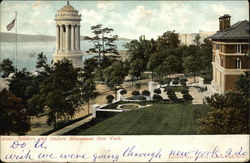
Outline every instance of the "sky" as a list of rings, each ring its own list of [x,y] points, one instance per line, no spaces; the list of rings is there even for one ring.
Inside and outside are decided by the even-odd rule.
[[[91,32],[90,27],[97,24],[101,24],[105,27],[113,28],[114,30],[113,34],[116,34],[120,37],[132,39],[138,39],[140,35],[145,35],[146,39],[156,38],[167,31],[174,30],[178,33],[198,33],[200,30],[210,32],[219,30],[219,23],[218,18],[225,14],[231,14],[231,25],[242,20],[249,20],[249,6],[247,0],[223,1],[192,1],[188,0],[184,1],[123,1],[75,1],[71,0],[69,4],[79,11],[82,16],[81,27],[81,35],[87,36],[91,36]],[[3,0],[0,6],[0,32],[7,32],[6,28],[7,24],[13,20],[15,15],[15,11],[17,11],[17,26],[18,33],[25,34],[55,35],[56,31],[54,18],[57,11],[65,5],[66,5],[66,1],[30,1],[26,0],[12,1]],[[15,32],[15,29],[11,29],[13,30],[8,32]]]

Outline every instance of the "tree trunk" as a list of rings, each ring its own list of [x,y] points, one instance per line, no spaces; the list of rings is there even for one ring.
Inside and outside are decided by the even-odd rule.
[[[89,113],[89,107],[90,103],[89,102],[89,98],[87,103],[88,115]]]
[[[196,74],[194,72],[194,84],[196,82],[195,79]]]

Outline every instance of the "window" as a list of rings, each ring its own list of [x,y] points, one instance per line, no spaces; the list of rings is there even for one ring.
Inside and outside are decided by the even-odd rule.
[[[238,58],[237,57],[236,64],[236,69],[241,69],[241,60]]]
[[[236,47],[236,51],[237,53],[241,53],[241,45],[237,45]]]
[[[220,44],[216,44],[216,49],[219,50],[220,50]]]
[[[223,68],[223,59],[221,59],[221,65]]]

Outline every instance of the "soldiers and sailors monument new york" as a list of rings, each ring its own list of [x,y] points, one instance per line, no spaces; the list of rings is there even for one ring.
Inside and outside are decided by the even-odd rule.
[[[74,67],[82,67],[83,65],[81,48],[80,47],[80,27],[81,15],[78,10],[74,9],[69,3],[67,0],[67,4],[59,10],[57,12],[55,16],[56,30],[56,51],[54,55],[53,60],[55,62],[62,60],[65,58],[71,60]]]

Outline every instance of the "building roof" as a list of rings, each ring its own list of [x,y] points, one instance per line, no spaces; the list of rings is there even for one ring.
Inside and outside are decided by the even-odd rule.
[[[229,28],[226,29],[222,31],[218,31],[218,32],[211,36],[209,37],[213,40],[227,40],[225,41],[232,40],[248,40],[249,38],[249,22],[246,20],[242,21],[240,21],[234,24]]]
[[[75,9],[70,5],[68,4],[66,5],[59,10],[60,11],[78,11]]]

